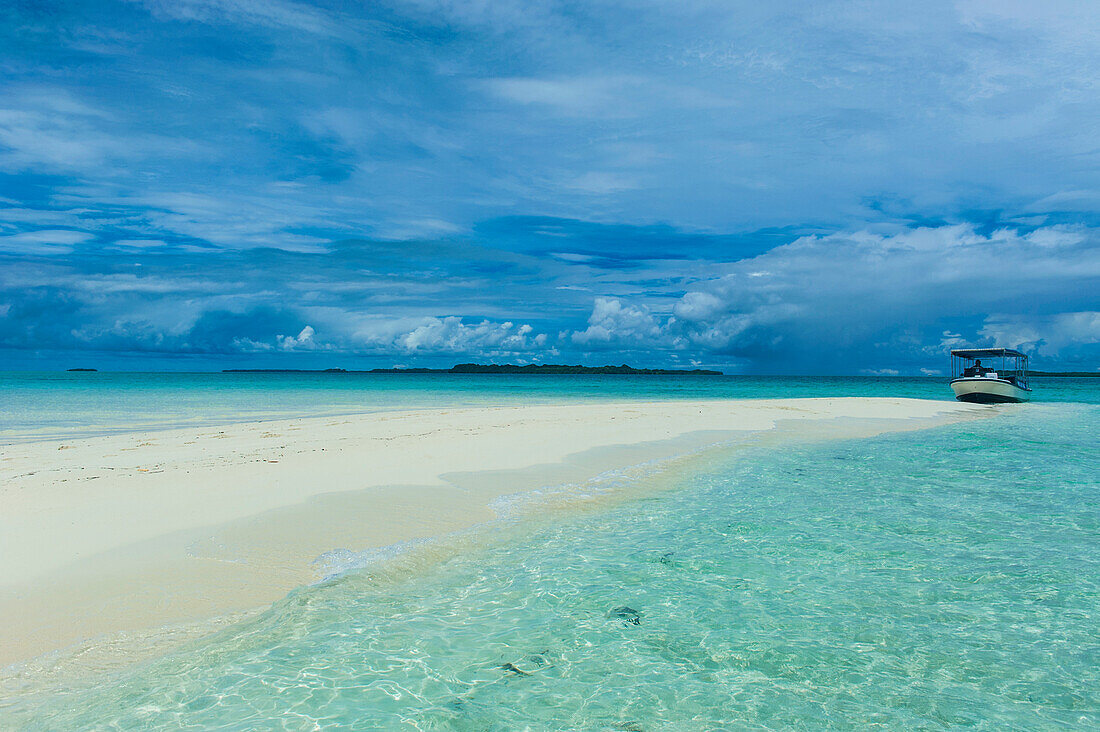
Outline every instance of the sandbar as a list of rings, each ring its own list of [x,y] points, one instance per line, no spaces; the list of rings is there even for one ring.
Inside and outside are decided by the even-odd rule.
[[[493,521],[493,499],[543,485],[584,480],[614,467],[666,458],[699,446],[773,429],[780,423],[795,438],[803,424],[844,437],[843,420],[875,425],[869,432],[921,428],[990,414],[988,407],[895,397],[595,403],[418,410],[269,421],[0,446],[0,667],[12,669],[33,658],[94,640],[246,612],[278,600],[295,587],[318,580],[326,569],[314,560],[332,550],[361,551],[440,536]]]

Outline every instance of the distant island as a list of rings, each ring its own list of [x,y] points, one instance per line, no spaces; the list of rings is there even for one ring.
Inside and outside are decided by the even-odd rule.
[[[1077,371],[1067,372],[1050,372],[1029,370],[1028,372],[1029,376],[1056,377],[1100,377],[1100,371],[1090,372],[1081,372]]]
[[[222,373],[325,373],[358,374],[554,374],[558,375],[579,374],[642,375],[723,375],[721,371],[701,369],[662,369],[634,368],[628,365],[591,367],[578,365],[534,364],[523,365],[505,364],[485,364],[467,363],[456,365],[448,369],[414,368],[381,368],[366,370],[351,370],[336,368],[315,370],[303,369],[225,369]]]
[[[66,370],[69,372],[95,372],[98,370],[94,368],[70,368]]]

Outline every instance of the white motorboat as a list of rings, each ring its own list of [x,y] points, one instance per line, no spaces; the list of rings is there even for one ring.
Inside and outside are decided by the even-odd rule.
[[[982,404],[1024,402],[1030,399],[1031,391],[1028,380],[1028,356],[1018,351],[1000,348],[952,350],[952,379],[950,383],[957,400]]]

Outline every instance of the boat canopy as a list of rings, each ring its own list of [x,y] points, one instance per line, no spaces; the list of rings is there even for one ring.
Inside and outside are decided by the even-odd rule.
[[[1029,388],[1028,356],[1020,351],[1004,348],[975,348],[951,350],[951,373],[953,379],[980,378],[996,378],[1006,381],[1025,390]],[[985,359],[984,365],[980,359]]]
[[[1026,354],[1020,352],[1012,349],[998,348],[987,348],[983,349],[969,349],[951,350],[951,356],[969,359],[975,359],[987,357],[1007,357],[1026,358]]]

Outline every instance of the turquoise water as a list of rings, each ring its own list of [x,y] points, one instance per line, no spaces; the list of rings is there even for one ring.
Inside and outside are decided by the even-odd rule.
[[[372,566],[293,593],[259,617],[154,661],[97,682],[97,688],[25,702],[6,711],[14,726],[31,729],[688,730],[793,729],[1094,729],[1100,727],[1100,410],[1097,389],[1081,384],[1083,400],[1000,409],[999,418],[867,439],[711,453],[662,477],[671,487],[585,512],[501,528],[438,562]]]
[[[898,396],[948,400],[952,396],[944,377],[782,377],[748,376],[690,377],[574,375],[570,376],[298,374],[0,372],[0,444],[29,439],[61,438],[120,431],[223,424],[232,422],[403,409],[618,399],[753,398],[833,396]],[[1100,379],[1055,379],[1034,379],[1036,400],[1080,400],[1097,391]]]

